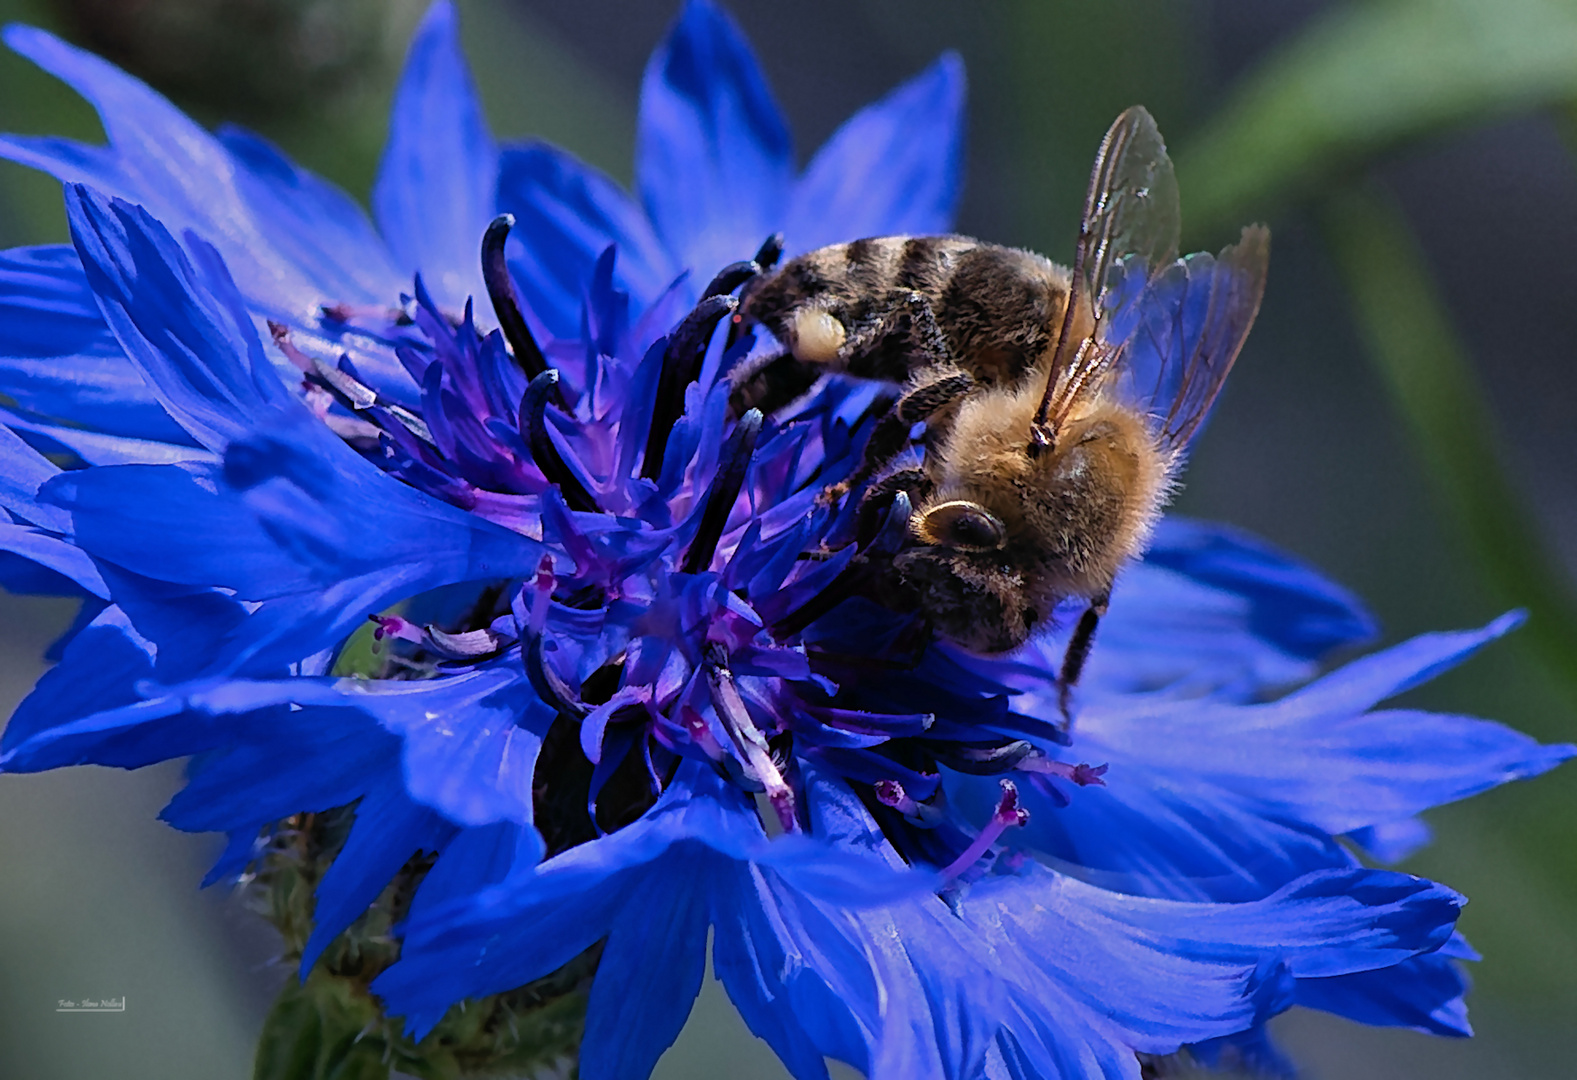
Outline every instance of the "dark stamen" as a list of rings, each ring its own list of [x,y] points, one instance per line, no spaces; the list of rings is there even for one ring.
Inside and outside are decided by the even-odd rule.
[[[597,512],[599,508],[595,500],[565,462],[549,436],[545,412],[548,399],[555,394],[559,376],[558,370],[549,369],[533,377],[522,399],[519,418],[520,434],[530,451],[534,462],[549,482],[557,485],[570,509],[586,512]]]
[[[730,293],[736,288],[761,272],[761,268],[752,259],[731,264],[718,273],[708,285],[703,294],[703,299]]]
[[[503,334],[511,349],[515,359],[528,378],[533,379],[548,370],[548,364],[522,313],[520,303],[505,257],[505,241],[516,220],[512,214],[502,214],[493,220],[485,231],[481,251],[483,279]],[[559,393],[555,388],[555,400]]]
[[[766,239],[756,253],[753,260],[763,272],[772,269],[782,256],[784,249],[784,235],[780,232],[773,234]]]
[[[642,477],[655,480],[661,475],[664,455],[671,430],[682,414],[686,387],[698,378],[713,331],[720,320],[735,309],[737,301],[733,296],[721,295],[702,300],[684,319],[669,338],[664,354],[642,468]]]
[[[731,265],[718,275],[709,287],[708,295],[712,295],[713,291],[730,292],[739,285],[771,270],[781,257],[784,247],[783,233],[774,233],[766,239],[751,260]],[[733,349],[745,329],[742,315],[738,311],[730,321],[725,344],[726,349]],[[738,280],[731,280],[732,273],[744,273]]]
[[[684,559],[682,571],[689,574],[699,573],[709,565],[732,508],[740,492],[763,420],[760,410],[751,409],[741,418],[722,450],[718,471],[709,488],[698,531]]]

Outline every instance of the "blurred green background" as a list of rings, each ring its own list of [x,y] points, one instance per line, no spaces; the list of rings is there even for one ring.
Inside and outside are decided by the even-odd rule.
[[[1577,739],[1577,302],[1577,4],[1569,0],[1001,0],[983,5],[934,0],[731,0],[788,115],[803,157],[858,108],[951,47],[963,53],[971,76],[969,159],[960,231],[1068,259],[1090,158],[1104,128],[1124,106],[1143,101],[1157,116],[1179,166],[1189,247],[1219,247],[1247,220],[1268,220],[1276,237],[1272,274],[1261,318],[1190,469],[1180,509],[1254,529],[1361,592],[1383,620],[1385,643],[1428,629],[1475,625],[1514,605],[1530,609],[1530,623],[1511,640],[1413,696],[1418,704],[1499,718],[1547,740]],[[270,964],[270,936],[224,888],[197,893],[214,838],[176,835],[153,818],[180,778],[175,767],[130,774],[98,768],[0,779],[0,1076],[45,1080],[248,1077],[255,1032],[285,972]],[[1460,925],[1487,958],[1473,967],[1476,1040],[1454,1042],[1296,1013],[1277,1022],[1282,1039],[1315,1078],[1568,1077],[1577,1058],[1577,767],[1431,814],[1437,841],[1403,868],[1443,880],[1474,898]],[[422,0],[0,0],[0,17],[45,25],[105,53],[162,88],[208,123],[234,119],[271,135],[300,161],[365,196],[374,171],[396,68]],[[616,0],[460,0],[468,47],[496,134],[546,136],[629,182],[640,69],[677,5]],[[659,1070],[665,1079],[786,1076],[713,987]],[[90,109],[9,53],[0,57],[0,130],[99,137]],[[0,595],[0,706],[7,714],[42,670],[36,656],[71,616],[56,602]],[[56,183],[0,164],[0,242],[7,246],[65,239]],[[127,997],[124,1015],[56,1014],[58,998]]]

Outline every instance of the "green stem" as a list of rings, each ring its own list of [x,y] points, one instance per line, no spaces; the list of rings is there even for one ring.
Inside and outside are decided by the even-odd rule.
[[[1577,607],[1566,575],[1544,546],[1530,514],[1516,494],[1497,449],[1496,426],[1467,355],[1401,213],[1388,199],[1371,189],[1349,186],[1327,199],[1321,208],[1322,230],[1350,295],[1358,330],[1419,455],[1436,496],[1456,524],[1485,584],[1499,605],[1526,608],[1531,617],[1519,637],[1570,701],[1577,705]]]

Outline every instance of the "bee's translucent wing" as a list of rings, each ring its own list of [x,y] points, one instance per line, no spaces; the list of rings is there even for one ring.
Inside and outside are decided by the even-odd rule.
[[[1239,352],[1257,314],[1265,285],[1269,250],[1269,232],[1262,226],[1245,227],[1239,242],[1214,255],[1196,254],[1178,261],[1148,280],[1142,300],[1128,311],[1135,326],[1122,348],[1121,375],[1127,395],[1151,411],[1163,447],[1183,449],[1203,422]]]
[[[1180,221],[1179,197],[1173,168],[1153,118],[1143,107],[1135,106],[1121,114],[1106,134],[1092,170],[1070,284],[1069,304],[1051,368],[1052,376],[1036,420],[1037,437],[1051,439],[1080,396],[1098,384],[1121,356],[1125,342],[1134,330],[1148,281],[1176,261]]]

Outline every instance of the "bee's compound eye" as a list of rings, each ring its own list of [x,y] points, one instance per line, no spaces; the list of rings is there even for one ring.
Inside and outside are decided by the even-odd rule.
[[[793,353],[796,359],[809,363],[829,363],[837,359],[848,334],[843,324],[827,311],[816,308],[802,308],[794,314],[793,328],[794,336]]]
[[[1006,531],[1001,521],[978,503],[965,500],[955,500],[938,505],[927,513],[921,524],[921,532],[928,540],[966,551],[982,551],[1000,548],[1006,543]]]

